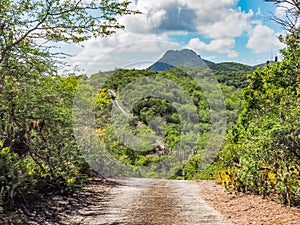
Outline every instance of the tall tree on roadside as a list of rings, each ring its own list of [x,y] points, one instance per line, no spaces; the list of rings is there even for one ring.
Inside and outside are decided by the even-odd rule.
[[[110,35],[118,29],[125,27],[117,21],[118,16],[134,13],[129,7],[130,2],[124,1],[118,3],[113,0],[94,0],[90,1],[76,0],[4,0],[0,2],[0,100],[1,104],[0,109],[0,139],[12,139],[18,130],[21,123],[16,117],[22,106],[17,106],[15,101],[23,92],[22,87],[27,86],[31,84],[33,88],[38,82],[38,78],[48,76],[53,76],[56,72],[56,54],[51,51],[52,46],[47,42],[69,42],[78,43],[93,37]],[[19,118],[22,122],[24,122],[24,118]]]
[[[19,126],[16,116],[19,109],[14,100],[21,94],[25,94],[22,91],[23,83],[30,84],[34,87],[38,82],[38,78],[56,74],[56,60],[57,53],[53,53],[51,44],[48,42],[57,42],[78,43],[87,40],[92,37],[111,35],[118,29],[125,27],[117,21],[118,16],[134,13],[137,13],[129,9],[130,2],[127,1],[117,2],[113,0],[93,0],[89,1],[77,0],[4,0],[0,2],[0,100],[1,104],[0,109],[0,138],[4,140],[7,136],[11,140]]]
[[[62,185],[72,184],[84,166],[80,169],[78,154],[72,135],[71,118],[72,100],[77,85],[81,78],[76,77],[62,78],[57,75],[57,61],[60,56],[52,50],[54,42],[79,43],[94,37],[111,35],[119,29],[124,29],[123,25],[118,22],[118,17],[138,12],[129,9],[130,1],[99,0],[0,0],[0,7],[0,207],[12,204],[14,196],[29,184],[36,184],[42,179],[46,181],[60,179]],[[30,178],[34,176],[34,181]]]

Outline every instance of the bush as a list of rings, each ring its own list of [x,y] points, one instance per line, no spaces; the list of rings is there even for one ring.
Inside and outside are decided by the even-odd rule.
[[[291,39],[295,41],[282,51],[285,56],[282,62],[277,62],[272,66],[268,65],[262,70],[258,70],[250,75],[250,84],[243,92],[244,106],[243,112],[240,115],[237,123],[228,134],[225,148],[221,151],[219,163],[227,175],[220,177],[228,188],[232,188],[238,191],[261,194],[267,196],[276,196],[285,204],[296,206],[300,206],[300,178],[299,174],[300,168],[300,124],[299,120],[300,116],[300,68],[299,49],[300,45],[298,39]]]

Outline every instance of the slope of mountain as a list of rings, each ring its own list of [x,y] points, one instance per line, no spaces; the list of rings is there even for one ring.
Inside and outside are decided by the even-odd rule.
[[[226,62],[216,63],[203,59],[192,50],[186,49],[182,50],[169,50],[164,54],[162,58],[161,58],[147,69],[148,70],[159,71],[163,71],[168,69],[184,67],[207,68],[211,69],[212,72],[215,76],[219,82],[225,84],[229,86],[233,86],[236,88],[242,88],[247,86],[248,84],[247,74],[253,72],[258,66],[251,66],[239,63],[233,62]]]
[[[162,58],[161,58],[156,62],[154,64],[147,68],[147,70],[162,71],[168,69],[176,67],[202,67],[204,68],[216,64],[212,62],[201,58],[202,57],[198,55],[192,50],[188,49],[184,49],[182,50],[169,50],[164,54]]]
[[[258,67],[262,67],[263,64],[255,66],[252,66],[234,62],[225,62],[217,63],[201,58],[201,56],[196,54],[193,50],[187,49],[181,50],[169,50],[156,62],[146,69],[149,70],[158,71],[162,71],[176,67],[188,67],[205,68],[209,68],[216,71],[220,71],[241,72],[245,72],[247,73],[252,72]]]
[[[256,69],[264,69],[267,64],[268,66],[268,64],[272,66],[273,65],[275,64],[275,61],[269,61],[267,62],[253,66],[255,70]]]
[[[220,62],[222,63],[217,63],[210,66],[211,69],[214,70],[229,71],[242,72],[240,71],[246,72],[250,72],[254,71],[255,67],[239,63],[233,62]]]

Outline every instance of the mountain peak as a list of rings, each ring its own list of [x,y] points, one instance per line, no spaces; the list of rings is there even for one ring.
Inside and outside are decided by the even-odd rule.
[[[184,49],[180,50],[177,51],[184,53],[197,55],[197,54],[194,50],[190,49]],[[199,56],[199,55],[198,54],[198,56]]]
[[[190,49],[183,49],[181,50],[169,50],[156,62],[147,69],[149,70],[160,71],[176,67],[201,67],[201,68],[209,66],[215,63],[203,59],[194,51]]]
[[[194,56],[202,58],[199,56],[201,55],[197,55],[197,54],[194,50],[190,49],[183,49],[181,50],[167,50],[167,53],[166,51],[165,55],[172,54],[184,55],[187,56],[194,57]]]

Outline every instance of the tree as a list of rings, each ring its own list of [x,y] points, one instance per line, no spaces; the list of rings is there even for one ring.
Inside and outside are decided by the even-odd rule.
[[[125,27],[117,22],[117,17],[135,12],[128,9],[129,5],[128,1],[117,3],[112,0],[94,0],[90,1],[74,0],[5,0],[0,2],[0,99],[1,103],[0,112],[1,134],[0,138],[7,136],[11,139],[15,133],[17,120],[15,115],[18,109],[14,100],[22,93],[22,87],[24,83],[34,86],[38,85],[38,78],[45,76],[52,77],[56,72],[56,54],[50,52],[51,46],[46,42],[73,42],[77,43],[88,39],[92,37],[109,35],[118,30]]]
[[[4,0],[0,2],[0,207],[12,204],[14,196],[21,193],[21,190],[26,189],[28,184],[44,187],[41,183],[56,182],[64,187],[75,183],[80,173],[85,171],[86,164],[81,159],[72,134],[72,125],[71,114],[73,99],[77,85],[82,78],[78,77],[71,77],[63,78],[57,75],[57,61],[59,56],[51,50],[53,42],[79,43],[93,37],[110,35],[118,29],[125,27],[117,21],[118,16],[129,14],[137,12],[129,10],[129,1],[117,2],[113,0]]]
[[[81,42],[92,37],[109,35],[113,33],[118,29],[125,28],[117,20],[118,16],[134,13],[137,12],[128,9],[130,2],[126,1],[118,3],[112,0],[94,0],[90,1],[74,0],[4,0],[0,2],[0,100],[1,104],[0,111],[1,134],[0,139],[4,136],[13,136],[16,124],[16,113],[18,109],[14,100],[21,94],[23,83],[30,84],[34,86],[38,84],[38,78],[47,76],[50,77],[56,75],[56,54],[50,51],[52,47],[48,43],[49,41],[56,42]]]
[[[272,19],[276,22],[280,24],[285,30],[291,33],[295,33],[297,30],[299,26],[300,6],[300,1],[298,0],[264,0],[267,2],[271,2],[275,4],[281,9],[282,9],[285,14],[284,18],[282,18],[273,14]]]
[[[0,70],[7,70],[13,58],[18,63],[25,63],[34,67],[37,63],[30,63],[33,59],[49,57],[50,53],[48,47],[41,48],[45,42],[49,41],[60,42],[58,41],[79,43],[92,37],[109,35],[113,33],[118,29],[125,28],[117,20],[117,16],[120,16],[137,12],[128,9],[130,2],[126,1],[118,3],[112,0],[95,0],[89,1],[73,0],[4,0],[0,2]],[[0,92],[1,94],[5,82],[5,78],[9,75],[9,71],[1,71],[0,80]]]

